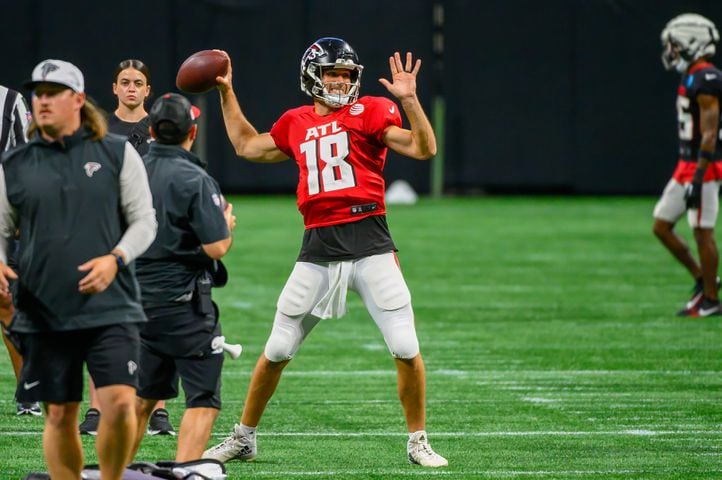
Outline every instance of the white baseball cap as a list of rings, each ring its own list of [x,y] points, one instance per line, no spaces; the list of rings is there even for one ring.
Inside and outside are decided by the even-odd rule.
[[[33,70],[31,80],[25,83],[25,87],[32,89],[39,83],[54,83],[66,86],[79,93],[84,93],[84,77],[81,71],[73,64],[65,61],[53,59],[48,59],[39,63]]]

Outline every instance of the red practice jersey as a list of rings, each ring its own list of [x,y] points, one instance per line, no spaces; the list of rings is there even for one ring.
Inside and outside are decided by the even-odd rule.
[[[273,126],[270,133],[277,147],[285,154],[296,161],[299,169],[299,182],[297,188],[297,206],[303,216],[306,229],[353,222],[370,216],[385,214],[383,171],[388,150],[382,139],[383,133],[388,126],[401,126],[401,118],[397,105],[387,98],[367,96],[326,116],[317,115],[312,105],[292,109],[283,114]]]

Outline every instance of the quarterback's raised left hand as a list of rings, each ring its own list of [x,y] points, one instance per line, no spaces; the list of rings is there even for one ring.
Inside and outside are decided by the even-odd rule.
[[[391,82],[383,78],[378,80],[384,85],[390,93],[400,100],[410,97],[416,96],[416,78],[421,66],[421,60],[417,59],[414,63],[413,57],[411,52],[407,52],[406,57],[405,64],[403,64],[399,52],[395,52],[393,56],[389,58],[389,64],[392,78]]]

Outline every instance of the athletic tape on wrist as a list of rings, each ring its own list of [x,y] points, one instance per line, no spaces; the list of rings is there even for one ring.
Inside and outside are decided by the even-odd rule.
[[[710,162],[714,161],[715,153],[716,152],[710,152],[702,150],[699,150],[698,155],[698,159],[702,159],[706,160]]]

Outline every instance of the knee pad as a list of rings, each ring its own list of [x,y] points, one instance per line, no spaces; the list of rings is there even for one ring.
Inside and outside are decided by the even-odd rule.
[[[413,358],[419,354],[419,344],[415,329],[413,312],[410,305],[407,305],[401,309],[393,312],[382,312],[383,318],[378,322],[384,336],[384,339],[391,354],[394,358],[407,359]]]
[[[319,270],[314,269],[312,264],[297,262],[279,297],[277,304],[277,309],[288,317],[294,317],[308,313],[314,306],[324,279],[323,273]]]
[[[400,269],[397,265],[393,254],[388,254],[371,256],[363,259],[357,267],[358,278],[365,286],[374,304],[381,310],[397,310],[410,304],[411,296]]]
[[[300,325],[302,317],[290,317],[277,310],[271,334],[265,346],[264,353],[267,358],[274,363],[292,359],[303,340],[303,333]]]

